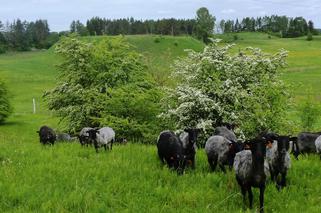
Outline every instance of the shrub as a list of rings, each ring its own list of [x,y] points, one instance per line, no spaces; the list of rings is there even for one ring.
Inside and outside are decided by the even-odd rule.
[[[108,126],[115,128],[117,136],[125,137],[128,139],[138,138],[144,141],[149,141],[144,137],[151,134],[155,139],[159,131],[154,131],[158,127],[156,115],[160,113],[159,109],[159,105],[161,94],[142,62],[140,55],[130,49],[129,45],[122,37],[103,39],[93,43],[90,43],[80,40],[76,37],[65,37],[56,46],[56,51],[62,58],[63,62],[59,65],[60,71],[59,81],[57,86],[46,94],[49,108],[57,113],[60,118],[66,125],[66,129],[71,132],[76,132],[86,126],[94,127],[97,126]]]
[[[174,46],[178,47],[176,46],[178,46],[178,41],[176,39],[174,42]]]
[[[237,54],[232,54],[229,50],[233,45],[221,46],[216,42],[208,46],[201,52],[190,51],[187,58],[181,59],[174,64],[173,77],[177,79],[178,83],[177,87],[173,89],[167,88],[167,96],[163,101],[164,112],[159,116],[176,124],[176,128],[181,129],[188,127],[199,127],[209,134],[211,134],[214,126],[220,125],[223,122],[236,123],[239,128],[239,135],[247,137],[255,136],[259,132],[266,129],[277,130],[280,126],[284,125],[283,118],[289,103],[288,98],[287,88],[280,78],[280,69],[285,66],[286,51],[281,51],[274,55],[265,54],[261,50],[250,48]]]
[[[9,101],[9,95],[6,87],[4,83],[0,80],[0,124],[4,122],[12,112],[12,107]]]

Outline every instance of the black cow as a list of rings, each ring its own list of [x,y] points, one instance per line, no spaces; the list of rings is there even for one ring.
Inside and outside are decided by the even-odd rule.
[[[161,132],[157,142],[158,155],[162,163],[166,162],[169,168],[174,168],[177,172],[179,174],[183,174],[186,165],[186,161],[185,161],[183,144],[179,138],[174,132],[170,131],[165,131]]]
[[[49,144],[54,145],[54,144],[56,140],[56,135],[54,131],[54,130],[47,126],[42,126],[39,131],[36,132],[39,134],[40,139],[40,143],[44,144],[42,145]]]
[[[257,138],[252,140],[248,143],[250,146],[250,150],[244,150],[236,154],[234,162],[234,167],[237,181],[240,186],[243,197],[243,201],[245,202],[246,191],[248,194],[251,209],[253,206],[253,198],[252,187],[259,188],[260,190],[260,212],[263,212],[264,204],[264,193],[265,189],[266,175],[264,169],[264,160],[266,152],[266,140],[263,138]]]
[[[302,132],[298,134],[297,141],[294,141],[293,143],[294,147],[293,151],[296,158],[297,160],[299,155],[299,154],[310,153],[316,153],[316,149],[315,142],[317,138],[321,135],[321,132],[312,133],[310,132]]]
[[[185,129],[183,133],[180,134],[179,138],[181,141],[182,142],[184,151],[183,150],[185,161],[186,159],[187,166],[191,166],[192,169],[195,169],[195,156],[197,148],[196,143],[198,135],[200,131],[200,129],[190,128],[192,129]]]

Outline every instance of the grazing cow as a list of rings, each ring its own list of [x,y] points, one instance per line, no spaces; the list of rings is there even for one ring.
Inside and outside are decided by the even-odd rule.
[[[72,139],[72,138],[69,134],[65,133],[57,133],[56,138],[57,141],[71,141]]]
[[[88,130],[89,131],[94,129],[90,127],[87,127],[83,128],[80,132],[78,136],[79,141],[82,146],[86,145],[88,148],[88,145],[92,145],[93,144],[91,139],[90,141]]]
[[[176,170],[179,175],[183,174],[186,164],[186,162],[184,158],[184,149],[183,144],[179,138],[174,132],[168,130],[160,133],[157,142],[158,155],[162,163],[166,162],[169,168],[172,168]]]
[[[128,141],[127,140],[125,137],[119,137],[121,138],[116,138],[115,141],[115,143],[117,143],[121,145],[126,145]]]
[[[39,131],[36,132],[39,134],[40,139],[40,143],[44,144],[42,145],[49,144],[54,145],[54,144],[56,140],[56,135],[53,129],[47,126],[42,126]]]
[[[187,166],[191,166],[192,169],[195,169],[195,156],[197,148],[196,142],[197,140],[198,135],[200,131],[200,129],[196,129],[190,128],[192,129],[185,129],[183,133],[180,134],[179,138],[181,141],[183,145],[184,152],[184,156],[187,164]]]
[[[312,133],[308,132],[301,132],[303,133],[299,133],[297,139],[297,145],[294,150],[294,154],[297,159],[299,154],[310,153],[316,153],[316,149],[315,142],[317,138],[321,135],[321,132]]]
[[[264,160],[266,152],[266,148],[265,139],[261,138],[257,138],[250,141],[250,150],[244,150],[236,154],[234,162],[234,167],[237,181],[240,186],[243,197],[243,201],[245,202],[246,192],[248,192],[249,202],[251,209],[253,206],[253,198],[252,187],[260,188],[260,212],[264,212],[264,196],[266,177],[266,173],[264,164],[266,160]]]
[[[319,153],[320,154],[320,158],[321,160],[321,136],[320,136],[316,139],[315,144],[317,153]]]
[[[224,137],[230,141],[233,142],[237,142],[237,139],[233,131],[224,126],[219,126],[221,127],[216,127],[214,131],[214,135],[219,135]]]
[[[228,140],[228,139],[224,137],[219,135],[214,135],[216,136],[211,136],[207,141],[205,145],[205,149],[207,156],[209,165],[210,165],[212,171],[214,171],[218,163],[221,170],[225,173],[226,171],[224,166],[228,164],[230,168],[232,168],[234,160],[235,154],[243,149],[243,144],[240,142],[232,142]]]
[[[102,145],[107,151],[107,147],[110,150],[112,150],[112,146],[115,141],[115,133],[113,129],[109,127],[104,127],[100,129],[99,130],[93,129],[87,131],[87,132],[89,135],[89,139],[91,143],[93,143],[96,151],[98,154],[98,150]]]
[[[291,138],[288,136],[278,136],[277,138],[277,142],[274,142],[272,146],[267,148],[266,157],[269,165],[269,169],[271,176],[271,180],[276,182],[277,184],[277,188],[280,189],[286,186],[286,178],[287,172],[291,165],[291,160],[289,152],[290,142],[291,141],[295,140],[295,138]],[[278,175],[281,174],[281,181],[278,181]]]

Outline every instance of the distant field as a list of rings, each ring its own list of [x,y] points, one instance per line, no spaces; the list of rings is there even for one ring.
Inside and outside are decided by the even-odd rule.
[[[130,144],[126,146],[116,146],[113,152],[96,154],[93,148],[81,148],[79,144],[58,144],[53,147],[41,147],[36,131],[43,123],[59,129],[58,120],[46,108],[42,96],[44,91],[53,87],[58,73],[55,66],[60,60],[50,51],[43,51],[0,55],[0,76],[3,77],[13,97],[14,113],[5,125],[0,126],[0,212],[162,212],[243,212],[240,191],[232,172],[224,175],[220,172],[210,173],[203,149],[197,152],[197,167],[195,171],[187,171],[185,175],[180,177],[161,166],[156,156],[156,147],[137,144]],[[291,39],[268,38],[267,34],[243,33],[238,35],[235,50],[248,46],[259,47],[268,52],[274,52],[278,49],[283,48],[289,51],[288,66],[283,76],[286,81],[292,84],[296,102],[300,102],[306,96],[309,88],[312,95],[320,100],[321,80],[321,37],[317,37],[310,43],[303,38]],[[279,193],[273,184],[269,184],[266,191],[266,212],[321,212],[321,180],[320,159],[316,156],[303,157],[298,161],[294,161],[288,176],[289,186]],[[183,49],[193,49],[198,51],[203,48],[203,44],[192,38],[163,36],[125,36],[133,47],[144,56],[148,68],[160,85],[175,85],[169,78],[170,66],[177,57],[186,55]],[[32,97],[37,100],[37,113],[32,115]],[[254,198],[255,202],[254,206],[258,207],[258,193],[255,189]],[[225,40],[233,39],[232,35],[225,36]],[[101,39],[102,37],[90,37],[86,39]],[[157,37],[160,42],[154,42]],[[293,119],[297,119],[294,112]]]
[[[249,46],[258,47],[267,52],[273,53],[282,48],[289,51],[288,61],[288,67],[283,77],[286,82],[292,84],[294,93],[299,102],[308,92],[313,95],[317,99],[321,101],[321,61],[321,36],[315,36],[313,41],[306,41],[306,37],[290,39],[283,39],[275,37],[269,38],[267,34],[255,33],[238,33],[238,40],[233,41],[233,35],[218,36],[218,37],[232,42],[238,45],[234,48],[244,48]]]

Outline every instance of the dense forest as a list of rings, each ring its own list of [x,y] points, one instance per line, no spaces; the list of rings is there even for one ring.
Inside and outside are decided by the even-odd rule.
[[[18,19],[13,22],[4,24],[0,20],[0,53],[6,52],[7,50],[26,51],[33,49],[31,48],[42,49],[46,49],[53,45],[53,44],[59,40],[59,34],[54,32],[50,32],[49,26],[46,20],[37,20],[34,22],[29,22]]]
[[[125,35],[146,34],[169,35],[185,35],[194,36],[206,42],[208,41],[206,37],[212,36],[210,34],[214,33],[215,17],[209,14],[207,9],[203,7],[206,18],[208,18],[205,24],[210,26],[206,26],[198,19],[203,16],[199,13],[195,19],[174,19],[176,18],[153,20],[138,20],[133,18],[113,19],[109,19],[94,17],[86,21],[86,25],[77,20],[72,22],[69,31],[57,32],[50,32],[49,26],[47,20],[38,20],[30,22],[18,19],[11,23],[8,22],[5,24],[0,21],[0,54],[8,50],[27,51],[33,48],[40,49],[44,49],[48,48],[58,41],[60,36],[70,33],[75,33],[81,36],[96,35],[117,35],[121,34]],[[310,35],[316,35],[320,32],[315,29],[313,21],[308,21],[302,17],[291,18],[286,16],[282,16],[272,15],[273,16],[256,17],[247,17],[240,20],[221,20],[216,25],[217,32],[224,33],[251,32],[263,32],[284,38],[289,38]]]
[[[132,18],[122,19],[109,19],[94,17],[86,21],[86,26],[78,20],[71,23],[70,31],[83,35],[115,35],[122,34],[126,35],[139,34],[149,34],[172,35],[194,35],[197,27],[197,21],[194,19],[178,19],[170,18],[172,19],[149,20],[136,20]],[[282,37],[297,37],[307,35],[308,33],[315,34],[319,32],[315,29],[312,21],[308,21],[302,17],[291,18],[286,16],[282,16],[272,15],[273,16],[256,17],[258,18],[250,17],[246,17],[239,21],[238,19],[234,20],[221,20],[217,25],[217,30],[223,33],[240,32],[264,32],[273,34]]]
[[[319,33],[314,27],[314,23],[310,20],[311,21],[306,21],[303,17],[299,17],[291,18],[286,16],[282,16],[272,15],[273,16],[256,17],[258,18],[250,17],[246,17],[239,21],[238,19],[234,20],[221,20],[219,23],[219,27],[220,31],[224,33],[239,32],[264,32],[276,35],[277,36],[287,38],[297,37],[307,35],[310,33],[315,35]]]

